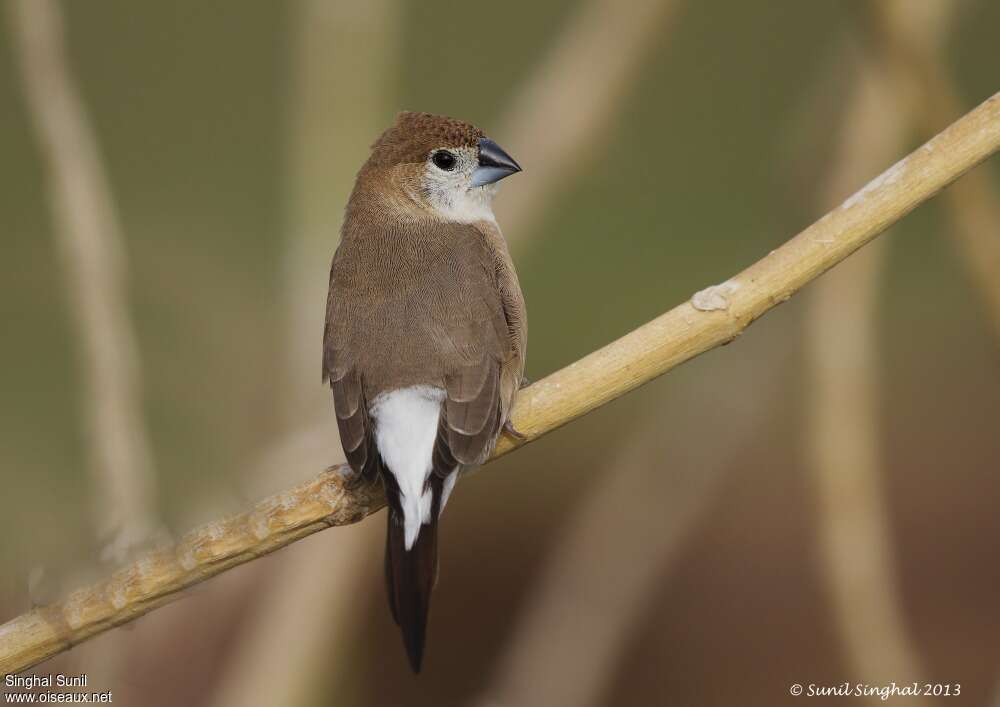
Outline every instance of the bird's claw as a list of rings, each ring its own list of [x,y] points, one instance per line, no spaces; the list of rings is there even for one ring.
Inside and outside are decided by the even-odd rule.
[[[346,463],[334,464],[327,468],[327,472],[336,473],[342,480],[345,489],[349,491],[355,491],[361,488],[364,484],[364,475],[359,472],[355,472],[350,465]]]
[[[511,437],[518,441],[522,442],[527,440],[527,436],[516,429],[510,420],[507,420],[502,427],[503,431]]]

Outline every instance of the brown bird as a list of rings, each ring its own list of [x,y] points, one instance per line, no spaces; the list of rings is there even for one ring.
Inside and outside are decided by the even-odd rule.
[[[517,275],[490,206],[499,180],[521,170],[516,161],[475,126],[454,119],[423,113],[403,112],[373,145],[370,157],[360,171],[346,209],[340,243],[332,262],[324,340],[324,378],[330,381],[343,450],[358,480],[383,483],[388,503],[385,573],[390,609],[400,627],[411,666],[418,673],[422,662],[430,595],[437,578],[437,522],[462,468],[486,461],[503,429],[515,435],[508,418],[523,376],[526,338],[526,311]]]

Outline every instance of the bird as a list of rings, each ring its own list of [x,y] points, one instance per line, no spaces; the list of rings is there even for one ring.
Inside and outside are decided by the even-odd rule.
[[[340,240],[331,264],[323,348],[323,376],[331,387],[337,426],[353,483],[382,483],[388,504],[384,579],[392,615],[399,626],[412,672],[421,671],[431,594],[438,575],[438,521],[462,470],[485,462],[502,433],[522,437],[510,422],[511,409],[523,379],[527,333],[525,302],[514,266],[491,206],[499,181],[522,170],[519,164],[480,129],[464,121],[429,113],[402,112],[372,145],[370,155],[358,173],[345,210]]]

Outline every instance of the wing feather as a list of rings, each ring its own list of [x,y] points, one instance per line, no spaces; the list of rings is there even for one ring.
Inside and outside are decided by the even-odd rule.
[[[444,478],[458,466],[482,463],[491,452],[513,399],[523,366],[523,300],[500,233],[469,224],[436,224],[395,224],[391,233],[346,230],[331,271],[324,349],[324,376],[330,381],[343,448],[353,469],[369,479],[380,463],[368,407],[382,392],[414,385],[431,385],[446,390],[432,462],[436,478]]]

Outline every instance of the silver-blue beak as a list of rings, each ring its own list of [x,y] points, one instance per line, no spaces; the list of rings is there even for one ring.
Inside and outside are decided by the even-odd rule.
[[[496,143],[488,138],[480,138],[479,143],[479,165],[472,173],[472,186],[477,187],[494,183],[521,170],[517,162]]]

